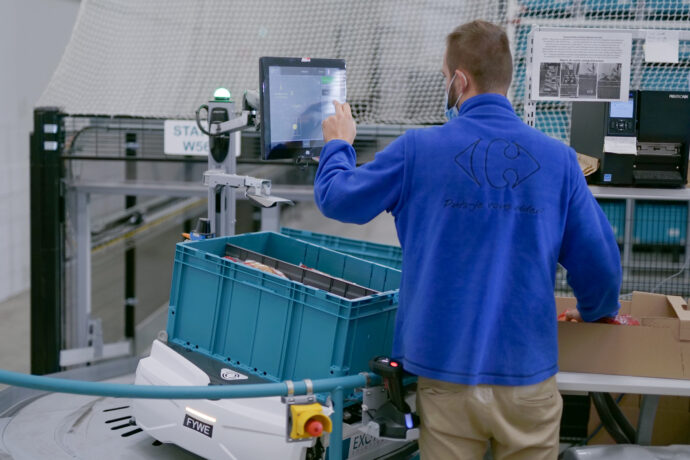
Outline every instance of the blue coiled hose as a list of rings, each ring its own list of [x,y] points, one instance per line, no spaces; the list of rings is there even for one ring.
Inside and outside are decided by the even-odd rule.
[[[123,384],[82,381],[24,374],[0,369],[0,383],[16,386],[59,393],[67,393],[107,397],[150,399],[221,399],[287,396],[289,386],[286,382],[278,383],[209,386],[162,386]],[[330,453],[330,459],[335,460],[342,460],[342,436],[343,390],[381,384],[381,378],[374,374],[363,373],[357,375],[316,380],[312,382],[312,392],[317,393],[331,392],[334,403],[334,422]],[[294,395],[307,394],[307,385],[303,380],[292,383]]]
[[[4,370],[0,370],[0,383],[52,392],[123,398],[156,399],[221,399],[284,396],[288,395],[288,383],[270,383],[260,384],[205,386],[164,386],[121,384],[73,380],[31,375]],[[313,380],[313,393],[320,393],[330,392],[337,388],[347,389],[380,384],[380,378],[374,374],[362,374],[350,376]],[[298,395],[307,394],[307,385],[302,381],[296,381],[294,385],[294,394]]]

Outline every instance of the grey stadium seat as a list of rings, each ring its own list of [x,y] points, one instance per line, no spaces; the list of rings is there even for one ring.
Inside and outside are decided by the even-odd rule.
[[[611,460],[681,460],[690,459],[690,445],[676,445],[661,447],[651,447],[632,445],[608,445],[606,446],[591,446],[570,448],[564,453],[563,460],[598,460],[602,459]]]

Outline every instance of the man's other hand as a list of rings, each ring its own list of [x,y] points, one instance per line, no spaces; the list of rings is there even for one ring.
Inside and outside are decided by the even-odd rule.
[[[335,114],[330,116],[323,121],[322,126],[324,141],[328,142],[335,139],[340,139],[352,144],[356,135],[356,126],[351,113],[351,109],[348,103],[341,104],[337,101],[333,101],[335,109]]]
[[[574,309],[569,309],[557,316],[558,321],[575,322],[583,322],[580,314],[578,310]]]
[[[583,322],[582,318],[578,310],[567,310],[566,313],[565,317],[566,321],[575,322]]]

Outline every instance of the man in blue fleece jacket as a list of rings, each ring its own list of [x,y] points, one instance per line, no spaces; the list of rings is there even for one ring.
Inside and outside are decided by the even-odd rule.
[[[553,289],[557,264],[563,265],[578,302],[578,311],[585,322],[617,314],[621,274],[620,255],[611,227],[589,190],[572,149],[522,122],[505,96],[512,78],[512,62],[507,37],[501,28],[481,20],[459,26],[448,36],[443,68],[446,84],[448,122],[441,126],[408,131],[376,155],[374,160],[358,168],[353,143],[356,130],[349,106],[336,103],[336,114],[323,122],[325,144],[314,184],[316,204],[326,216],[346,222],[363,224],[386,210],[394,215],[403,254],[402,278],[393,353],[409,372],[419,375],[417,409],[422,419],[420,445],[423,459],[481,459],[489,440],[496,459],[555,459],[558,452],[558,432],[563,403],[554,380],[558,369],[556,313]]]

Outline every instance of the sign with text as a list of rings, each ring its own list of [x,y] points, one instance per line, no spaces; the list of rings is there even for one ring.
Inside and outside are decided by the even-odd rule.
[[[188,428],[198,432],[210,438],[212,437],[213,431],[213,426],[207,423],[201,421],[189,416],[190,415],[185,415],[183,425]]]
[[[632,43],[632,36],[631,32],[611,31],[596,29],[564,29],[535,30],[533,35],[531,99],[537,101],[549,100],[570,101],[599,101],[628,100]]]
[[[170,155],[186,155],[207,156],[209,152],[209,137],[200,130],[195,121],[185,120],[165,120],[164,125],[164,153]],[[202,124],[206,130],[206,122],[202,120]]]
[[[363,433],[359,433],[354,435],[350,440],[348,458],[359,458],[365,454],[375,452],[386,443],[382,440]]]
[[[644,47],[645,55],[645,62],[670,63],[679,63],[679,48],[680,30],[647,30]]]

